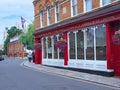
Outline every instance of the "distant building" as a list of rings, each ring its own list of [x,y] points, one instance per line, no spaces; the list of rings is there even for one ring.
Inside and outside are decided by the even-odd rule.
[[[113,75],[120,76],[120,41],[115,42],[114,36],[116,32],[120,30],[120,0],[34,0],[33,5],[34,3],[34,12],[35,24],[36,30],[34,34],[35,41],[35,45],[39,43],[43,46],[41,50],[36,50],[35,53],[35,63],[38,64],[48,65],[53,66],[57,66],[71,68],[75,68],[93,72],[100,73],[108,75]],[[66,45],[64,49],[58,48],[55,47],[55,44],[59,42],[62,37],[62,40],[66,41]]]
[[[19,37],[22,35],[18,35],[14,36],[13,38],[11,38],[9,43],[8,44],[7,48],[8,50],[7,55],[10,57],[25,57],[26,55],[26,51],[24,49],[24,45],[23,44],[19,42]]]

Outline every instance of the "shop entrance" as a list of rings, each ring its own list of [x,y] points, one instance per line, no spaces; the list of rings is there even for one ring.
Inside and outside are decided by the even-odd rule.
[[[111,24],[115,26],[114,27],[112,31],[111,30],[111,34],[112,44],[111,42],[112,49],[111,47],[112,53],[113,64],[114,72],[115,77],[116,76],[120,76],[120,39],[119,41],[120,37],[120,22],[116,22],[113,24]],[[115,37],[117,32],[118,34],[119,32],[119,36],[116,37],[118,38]],[[117,39],[118,39],[118,40],[117,41]]]

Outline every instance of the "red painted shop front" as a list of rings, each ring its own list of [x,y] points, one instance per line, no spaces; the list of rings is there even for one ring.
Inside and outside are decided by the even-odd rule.
[[[62,33],[63,33],[65,38],[68,44],[68,40],[67,33],[73,30],[75,30],[88,27],[91,26],[93,26],[101,24],[105,24],[106,26],[106,53],[107,65],[107,69],[111,69],[114,70],[114,75],[119,76],[120,76],[120,45],[113,43],[113,42],[112,38],[115,32],[117,23],[119,23],[120,21],[120,6],[119,4],[110,8],[104,9],[103,9],[96,13],[97,12],[92,12],[92,16],[90,13],[90,15],[86,15],[75,18],[71,19],[73,20],[69,20],[66,22],[67,21],[60,23],[59,23],[55,25],[44,28],[38,30],[34,33],[35,39],[35,43],[38,43],[38,40],[40,40],[40,43],[43,36],[44,37],[57,34]],[[39,51],[36,50],[35,53],[36,64],[42,64],[42,52],[41,50]],[[68,47],[67,45],[64,55],[64,65],[68,65]],[[118,27],[119,28],[120,30],[120,27]]]
[[[116,31],[120,30],[120,20],[112,22],[108,24],[107,25],[107,35],[108,33],[107,38],[107,48],[108,50],[107,51],[108,55],[107,53],[107,58],[108,64],[107,64],[109,69],[114,69],[114,75],[116,76],[120,76],[120,41],[116,42],[114,42],[114,40],[113,36],[114,36]]]

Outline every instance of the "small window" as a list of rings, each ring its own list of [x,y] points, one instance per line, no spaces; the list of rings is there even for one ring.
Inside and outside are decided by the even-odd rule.
[[[49,6],[47,10],[47,17],[48,25],[52,24],[51,23],[51,7]]]
[[[44,25],[44,14],[43,9],[40,13],[40,22],[42,28]]]
[[[55,6],[55,21],[58,22],[59,20],[59,2],[57,2]]]
[[[84,10],[85,12],[93,10],[92,9],[92,0],[85,0],[84,3]]]
[[[111,3],[111,0],[101,0],[101,6],[103,6],[107,5]]]
[[[72,5],[72,16],[76,16],[78,12],[77,9],[77,0],[73,0],[71,1]]]

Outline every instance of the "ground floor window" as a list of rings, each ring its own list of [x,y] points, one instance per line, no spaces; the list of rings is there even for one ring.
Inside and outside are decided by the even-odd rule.
[[[96,34],[95,32],[96,36],[95,39],[96,37],[96,60],[106,60],[106,33],[104,25],[99,25],[96,30]]]
[[[43,58],[48,59],[63,59],[64,57],[64,51],[58,48],[54,48],[56,47],[54,46],[56,42],[60,40],[60,37],[62,37],[62,34],[58,34],[60,35],[55,35],[47,37],[42,38],[42,43],[43,41],[42,47],[43,45],[42,49],[43,53]]]
[[[77,40],[77,59],[84,59],[84,32],[81,30],[79,30],[76,35],[78,36],[76,36]]]
[[[74,32],[70,32],[69,37],[69,43],[70,47],[69,45],[70,49],[69,48],[70,52],[70,57],[71,59],[75,59],[76,58],[75,55],[75,47],[76,49],[75,44],[75,33]],[[71,37],[73,38],[70,38]]]
[[[87,28],[85,33],[86,39],[85,37],[86,44],[85,42],[86,47],[85,45],[86,49],[85,47],[86,51],[86,59],[89,60],[94,60],[94,30],[91,28]]]
[[[68,33],[68,44],[69,50],[68,48],[69,55],[69,59],[80,60],[106,60],[106,29],[104,25],[99,25],[95,26],[81,29],[74,31],[76,30],[69,32]],[[61,39],[59,38],[64,38],[64,35],[62,34],[57,34],[59,35],[55,35],[47,37],[43,37],[42,40],[43,40],[42,43],[43,58],[48,59],[64,59],[64,52],[63,50],[59,48],[55,48],[55,43]]]
[[[106,60],[106,30],[104,25],[97,25],[99,26],[85,28],[83,29],[79,29],[81,30],[69,32],[69,57],[70,59],[81,60]]]

